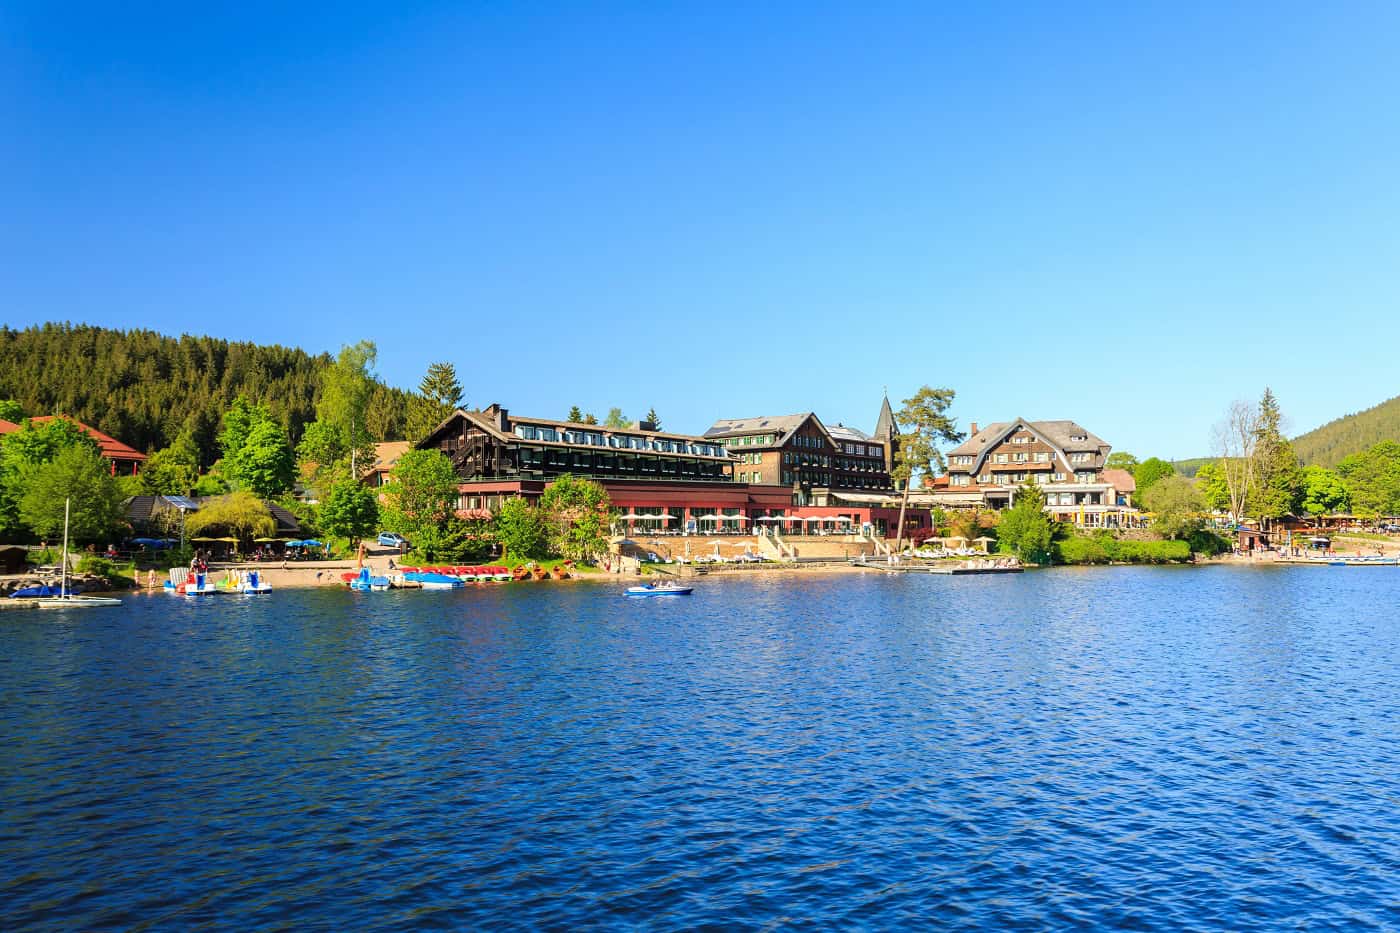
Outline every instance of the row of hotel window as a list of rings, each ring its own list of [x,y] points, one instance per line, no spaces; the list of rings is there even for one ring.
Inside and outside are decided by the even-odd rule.
[[[1053,456],[1049,451],[1030,452],[1000,453],[993,455],[992,461],[999,464],[1032,462],[1041,463],[1051,462]],[[1074,464],[1094,462],[1095,454],[1091,452],[1073,452],[1068,455],[1069,462]],[[952,466],[970,466],[976,458],[970,455],[957,455],[949,458]]]
[[[883,462],[863,459],[857,460],[844,457],[832,457],[828,455],[807,455],[785,450],[782,454],[782,464],[786,466],[817,466],[825,468],[834,467],[845,472],[883,472]],[[759,452],[747,452],[739,454],[741,463],[757,465],[763,463],[763,454]]]
[[[1060,472],[1042,473],[984,473],[976,478],[979,485],[997,485],[1006,486],[1017,485],[1023,482],[1029,477],[1033,477],[1036,482],[1043,484],[1067,481],[1067,474]],[[973,477],[969,474],[950,474],[950,486],[971,486]],[[1074,474],[1074,483],[1094,483],[1096,475],[1093,471],[1079,471]]]
[[[616,448],[690,454],[718,457],[726,456],[725,450],[719,445],[697,443],[661,438],[649,438],[626,435],[605,435],[599,432],[568,430],[560,431],[551,427],[524,425],[517,425],[514,429],[514,434],[522,439]]]
[[[519,452],[519,468],[529,471],[568,470],[584,473],[596,471],[604,475],[624,473],[646,473],[679,476],[697,476],[720,478],[726,475],[726,464],[722,462],[643,457],[620,457],[603,454],[522,447]]]
[[[725,438],[721,442],[728,447],[757,445],[762,446],[771,446],[777,443],[777,434],[767,434]],[[879,446],[845,443],[836,445],[837,449],[854,456],[883,457],[883,448]],[[793,438],[793,446],[811,449],[826,449],[826,444],[821,436],[799,435]]]

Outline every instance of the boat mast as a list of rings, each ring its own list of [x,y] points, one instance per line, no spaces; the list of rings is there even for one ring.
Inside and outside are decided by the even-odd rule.
[[[69,514],[71,498],[65,497],[65,515],[64,534],[62,554],[60,596],[67,597],[66,577],[68,556]]]

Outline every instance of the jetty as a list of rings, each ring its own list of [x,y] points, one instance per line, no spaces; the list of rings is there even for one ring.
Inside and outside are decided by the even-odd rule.
[[[902,561],[895,563],[888,563],[858,558],[850,562],[852,566],[897,573],[918,573],[948,575],[970,575],[1020,573],[1024,569],[1020,562],[1014,558],[977,558],[961,560],[929,561],[925,562],[913,561]]]

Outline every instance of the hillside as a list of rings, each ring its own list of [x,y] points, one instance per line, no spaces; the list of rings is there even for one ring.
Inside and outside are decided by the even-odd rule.
[[[333,362],[328,354],[312,355],[298,349],[186,335],[175,338],[144,330],[125,331],[64,323],[14,329],[0,326],[0,399],[14,399],[29,415],[65,413],[148,453],[165,446],[187,426],[192,431],[206,467],[217,457],[216,439],[224,410],[239,393],[266,404],[296,442],[306,424],[313,420],[322,370]],[[371,407],[380,415],[370,429],[379,440],[397,439],[403,425],[409,394],[397,389],[381,386]]]
[[[1303,463],[1332,467],[1349,454],[1368,449],[1380,441],[1400,439],[1400,395],[1359,413],[1349,414],[1293,439],[1293,447]]]

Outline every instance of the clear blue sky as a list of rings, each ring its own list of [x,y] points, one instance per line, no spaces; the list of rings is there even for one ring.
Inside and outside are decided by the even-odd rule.
[[[13,326],[58,319],[332,349],[365,336],[378,342],[382,377],[408,388],[436,358],[455,362],[473,405],[499,401],[521,413],[562,416],[571,403],[602,414],[613,404],[635,417],[654,404],[669,429],[700,431],[716,418],[806,410],[871,429],[884,385],[896,403],[923,383],[955,387],[960,421],[1072,417],[1123,450],[1178,458],[1207,452],[1210,427],[1231,399],[1275,388],[1296,432],[1399,393],[1400,162],[1400,5],[1392,3],[927,4],[354,4],[98,4],[34,2],[0,8],[0,320]]]

